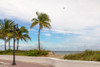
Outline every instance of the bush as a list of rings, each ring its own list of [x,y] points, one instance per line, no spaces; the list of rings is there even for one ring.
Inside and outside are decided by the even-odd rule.
[[[39,54],[39,50],[35,49],[34,50],[30,50],[27,52],[28,56],[35,56],[44,55],[44,56],[48,54],[48,52],[43,50],[43,51],[40,52],[40,54]]]
[[[12,52],[13,50],[12,49],[8,49],[7,52]]]
[[[44,55],[44,56],[48,54],[48,51],[42,50],[41,51],[39,55],[39,50],[35,49],[33,50],[26,51],[20,50],[17,51],[16,49],[15,53],[16,55],[23,56],[37,56]],[[3,51],[0,51],[0,55],[13,55],[13,50],[12,49],[8,49],[7,52]]]
[[[100,61],[100,51],[95,51],[87,50],[81,53],[69,55],[65,55],[64,58],[65,59],[78,60],[82,60],[95,61]]]
[[[5,54],[5,52],[4,51],[0,51],[0,54]]]
[[[96,59],[96,61],[100,61],[100,56],[97,56]]]
[[[41,51],[40,55],[47,55],[49,53],[46,51]]]
[[[39,52],[37,49],[33,49],[35,50],[29,50],[27,54],[29,55],[27,56],[38,56]]]
[[[75,60],[80,57],[78,55],[74,55],[70,54],[72,55],[66,55],[65,54],[64,59],[71,59]]]
[[[85,50],[83,54],[86,55],[92,55],[93,53],[94,52],[90,50],[86,50],[86,52]]]

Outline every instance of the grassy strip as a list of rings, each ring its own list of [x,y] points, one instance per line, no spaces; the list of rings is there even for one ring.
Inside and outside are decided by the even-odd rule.
[[[76,60],[80,60],[93,61],[100,61],[100,51],[95,51],[87,50],[81,53],[74,54],[66,55],[65,54],[64,59]]]
[[[15,54],[18,56],[41,56],[49,54],[48,53],[48,51],[41,50],[41,53],[39,55],[39,51],[36,49],[32,50],[24,51],[21,50],[15,51]],[[0,51],[0,55],[13,55],[13,50],[10,49],[5,52],[6,51]]]

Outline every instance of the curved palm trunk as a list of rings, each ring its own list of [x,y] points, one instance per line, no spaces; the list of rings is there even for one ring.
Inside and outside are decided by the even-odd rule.
[[[39,26],[38,37],[38,43],[39,55],[40,53],[40,28]]]
[[[19,39],[17,39],[17,52],[19,49]]]
[[[9,49],[11,49],[10,46],[10,39],[9,42]]]
[[[6,51],[6,36],[5,38],[5,53]]]

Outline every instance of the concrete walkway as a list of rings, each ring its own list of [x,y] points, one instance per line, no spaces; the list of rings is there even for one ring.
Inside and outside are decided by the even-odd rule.
[[[9,67],[52,67],[52,66],[45,64],[34,63],[30,61],[29,62],[27,58],[27,61],[23,61],[25,60],[25,56],[16,56],[16,65],[12,65],[12,56],[7,56],[9,55],[5,56],[7,55],[0,55],[0,62],[4,62],[6,65],[4,66]],[[22,59],[22,57],[23,57],[23,58]],[[18,59],[17,60],[17,58],[18,58]]]
[[[0,62],[3,62],[7,64],[3,66],[6,67],[51,67],[49,66],[40,64],[34,63],[30,63],[18,61],[16,61],[16,65],[12,65],[12,61],[4,60],[0,60]]]
[[[52,66],[56,67],[100,67],[100,62],[92,61],[85,61],[71,60],[65,60],[53,58],[47,57],[36,57],[22,56],[16,56],[16,60],[17,62],[15,63],[18,65],[14,67],[52,67]],[[0,60],[6,62],[10,63],[10,66],[12,67],[14,66],[11,66],[12,61],[11,63],[13,57],[8,55],[0,55]],[[51,66],[49,65],[53,65]]]

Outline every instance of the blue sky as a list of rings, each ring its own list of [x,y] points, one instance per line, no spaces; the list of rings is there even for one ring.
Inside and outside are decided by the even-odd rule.
[[[100,0],[9,0],[0,0],[0,19],[2,19],[6,18],[14,20],[16,24],[19,24],[19,28],[21,26],[25,26],[29,31],[29,35],[32,39],[32,41],[28,41],[27,43],[23,41],[20,41],[20,49],[30,49],[37,48],[37,42],[38,26],[37,26],[30,30],[30,26],[32,22],[31,21],[32,18],[37,17],[35,13],[37,12],[35,11],[46,13],[48,14],[51,20],[51,22],[50,22],[52,26],[51,30],[45,29],[44,28],[41,32],[41,45],[42,49],[53,50],[59,50],[76,51],[82,51],[87,49],[96,50],[100,50]],[[0,41],[0,49],[3,49],[3,45],[4,43],[1,39]],[[14,41],[11,41],[11,46],[13,42]]]

